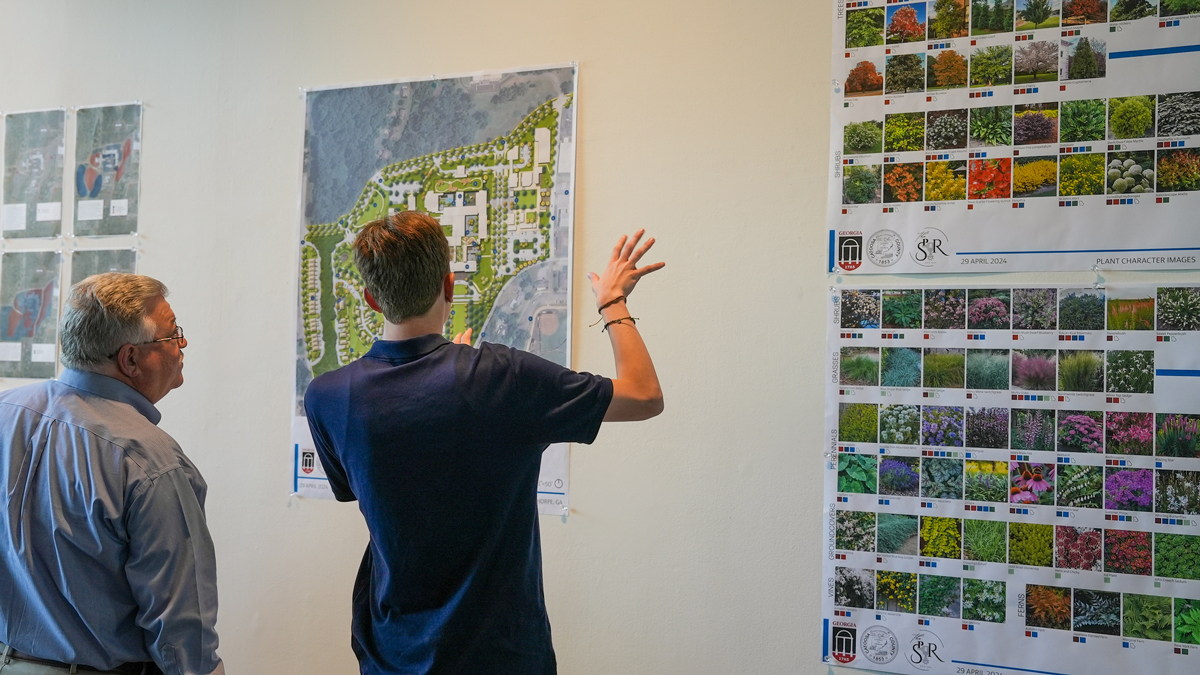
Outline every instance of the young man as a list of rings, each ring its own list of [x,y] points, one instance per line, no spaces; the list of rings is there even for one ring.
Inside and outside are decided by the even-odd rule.
[[[366,287],[365,302],[385,316],[384,335],[361,360],[315,379],[306,393],[305,406],[313,437],[336,497],[342,501],[358,500],[371,536],[355,583],[352,645],[364,674],[390,673],[553,674],[556,666],[543,596],[536,488],[542,450],[551,442],[592,442],[602,421],[642,420],[662,412],[662,394],[652,362],[624,303],[641,277],[665,265],[635,266],[654,241],[636,248],[642,232],[619,242],[604,273],[589,275],[614,351],[617,379],[574,372],[522,351],[486,343],[471,349],[469,330],[451,342],[441,336],[453,299],[454,275],[449,269],[449,248],[439,223],[421,213],[403,212],[366,225],[354,243],[355,261]]]

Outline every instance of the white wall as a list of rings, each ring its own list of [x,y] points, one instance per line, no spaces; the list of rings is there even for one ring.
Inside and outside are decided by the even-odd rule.
[[[591,328],[584,271],[600,267],[618,234],[644,227],[660,241],[650,258],[667,260],[667,269],[646,279],[631,301],[664,383],[668,411],[655,421],[605,427],[595,444],[573,449],[571,517],[542,520],[547,598],[562,673],[826,673],[819,662],[820,518],[824,254],[831,2],[701,0],[319,1],[313,0],[0,0],[0,111],[144,100],[140,271],[164,279],[189,338],[185,386],[162,401],[163,425],[198,463],[210,484],[208,513],[219,556],[221,651],[231,673],[356,673],[349,646],[350,590],[367,534],[354,505],[289,500],[288,412],[294,353],[293,284],[302,125],[299,88],[579,61],[581,110],[577,189],[575,367],[612,374],[607,338]],[[1049,281],[1092,281],[1079,274],[1023,278]],[[1138,278],[1197,279],[1180,274]]]

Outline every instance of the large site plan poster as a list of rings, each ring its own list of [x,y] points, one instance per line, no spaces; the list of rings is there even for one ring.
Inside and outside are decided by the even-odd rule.
[[[1200,673],[1200,286],[968,287],[830,287],[827,318],[824,610],[824,660],[883,672],[987,675],[1130,673]]]
[[[829,272],[848,273],[1195,268],[1200,250],[1200,228],[1195,227],[1200,185],[1200,9],[1196,0],[836,0],[832,65],[831,176],[828,196]]]
[[[306,123],[298,281],[297,362],[293,420],[293,491],[305,496],[331,497],[304,420],[302,398],[311,379],[363,356],[383,328],[382,317],[366,306],[351,250],[352,240],[365,223],[405,209],[429,214],[442,224],[452,252],[451,268],[457,278],[452,315],[444,330],[447,338],[472,327],[475,338],[527,350],[564,366],[569,365],[572,224],[577,68],[571,66],[307,91]],[[567,450],[564,444],[545,451],[538,503],[544,514],[566,515]]]

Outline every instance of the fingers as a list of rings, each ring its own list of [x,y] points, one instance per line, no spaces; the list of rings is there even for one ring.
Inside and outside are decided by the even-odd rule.
[[[644,245],[639,248],[630,256],[629,261],[636,264],[652,246],[655,242],[655,238],[649,238]]]
[[[468,327],[465,331],[456,335],[453,340],[453,344],[465,344],[470,345],[471,343],[472,328]]]
[[[644,229],[639,229],[627,242],[623,248],[620,257],[621,260],[629,259],[633,252],[638,242],[644,234]]]
[[[627,237],[626,235],[622,235],[619,240],[613,251],[612,256],[612,260],[616,260],[620,259],[622,250],[625,244]]]
[[[644,266],[632,272],[632,275],[635,280],[639,279],[644,276],[665,267],[665,261]]]

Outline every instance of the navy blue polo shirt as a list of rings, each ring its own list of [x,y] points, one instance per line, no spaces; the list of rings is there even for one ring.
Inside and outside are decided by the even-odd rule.
[[[478,349],[452,343],[437,334],[398,341],[378,341],[362,359],[313,380],[305,396],[305,406],[314,441],[337,500],[358,501],[371,535],[354,587],[352,645],[364,673],[503,673],[540,674],[557,672],[543,594],[536,489],[542,451],[552,442],[592,442],[613,396],[611,379],[572,371],[528,353],[484,342]]]

